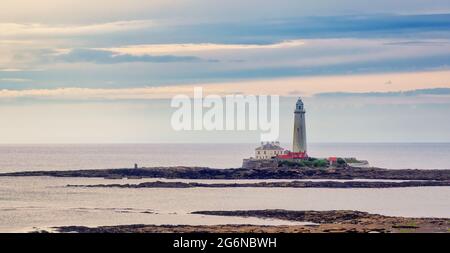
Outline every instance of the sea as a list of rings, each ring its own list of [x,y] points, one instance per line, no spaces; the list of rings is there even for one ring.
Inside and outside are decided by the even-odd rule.
[[[242,159],[254,156],[254,148],[259,144],[184,144],[59,144],[37,145],[0,145],[0,172],[43,170],[103,169],[108,168],[133,168],[135,163],[140,167],[169,166],[197,166],[217,168],[234,168],[242,166]],[[308,155],[315,157],[328,157],[332,156],[345,157],[353,157],[363,160],[367,160],[371,166],[393,169],[450,169],[450,143],[311,143],[308,147]],[[285,147],[290,147],[286,143]]]
[[[194,211],[211,210],[246,210],[269,209],[306,210],[356,210],[379,214],[409,217],[441,217],[450,218],[450,187],[422,187],[375,189],[280,188],[191,188],[187,189],[157,188],[130,189],[124,188],[82,188],[66,187],[70,184],[83,184],[138,183],[158,180],[219,183],[225,180],[133,179],[69,178],[35,177],[0,177],[0,232],[28,232],[41,230],[54,231],[54,227],[75,225],[88,226],[98,226],[132,224],[178,224],[201,225],[227,224],[288,225],[302,223],[271,219],[210,216],[190,214]],[[136,163],[141,167],[166,166],[206,166],[220,169],[239,167],[243,158],[252,156],[255,144],[64,144],[52,145],[0,145],[0,172],[44,170],[98,169],[107,168],[131,168]],[[393,169],[411,168],[426,169],[450,169],[450,144],[444,143],[435,144],[429,143],[359,143],[355,144],[311,143],[309,147],[309,155],[317,157],[340,156],[368,160],[371,166]],[[226,180],[226,182],[258,182],[271,180]]]

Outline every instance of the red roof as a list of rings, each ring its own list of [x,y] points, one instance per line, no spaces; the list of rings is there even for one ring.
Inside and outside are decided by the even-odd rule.
[[[308,156],[306,152],[289,152],[289,153],[276,156],[278,157],[276,158],[285,159],[304,159],[308,158]]]
[[[328,160],[332,162],[336,162],[337,161],[337,157],[329,157]]]

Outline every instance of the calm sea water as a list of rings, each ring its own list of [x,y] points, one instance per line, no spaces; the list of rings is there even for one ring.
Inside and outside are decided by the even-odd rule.
[[[268,219],[210,216],[189,214],[193,211],[206,210],[239,210],[272,209],[303,210],[358,210],[387,215],[418,217],[450,217],[450,187],[425,187],[378,189],[265,188],[196,188],[182,189],[160,188],[127,189],[113,188],[67,188],[66,184],[138,183],[144,181],[133,179],[114,180],[90,178],[13,177],[0,177],[0,232],[23,232],[50,228],[55,226],[76,225],[94,226],[128,224],[189,224],[193,225],[206,224],[253,224],[278,225],[299,224],[287,221]],[[212,183],[222,181],[218,180],[208,180]],[[254,182],[263,180],[245,180]]]
[[[124,168],[133,167],[135,162],[141,166],[205,166],[217,168],[241,167],[242,159],[253,155],[253,151],[257,144],[87,144],[70,144],[68,145],[0,145],[0,172],[40,170],[98,169],[107,168]],[[309,155],[317,157],[339,156],[346,157],[355,157],[369,161],[370,165],[392,169],[410,168],[429,169],[450,169],[450,143],[422,143],[418,144],[404,143],[391,143],[387,144],[377,143],[346,144],[322,143],[311,143],[309,147]]]
[[[137,224],[252,224],[278,225],[291,224],[292,222],[268,219],[207,216],[189,214],[193,211],[206,210],[283,209],[296,210],[331,210],[336,209],[357,210],[388,215],[419,217],[450,217],[450,187],[427,187],[376,189],[334,189],[252,188],[134,189],[100,188],[67,188],[66,184],[137,183],[162,179],[132,179],[112,180],[96,178],[7,177],[0,177],[0,232],[18,232],[50,228],[54,226],[75,225],[97,226],[102,225]],[[242,158],[251,156],[255,145],[249,144],[135,144],[93,145],[0,145],[0,171],[53,170],[111,168],[132,167],[134,163],[144,166],[160,166],[193,165],[220,168],[237,167],[241,165]],[[394,169],[403,168],[450,168],[450,144],[311,144],[309,148],[311,156],[324,157],[333,155],[359,158],[369,160],[371,165]],[[224,182],[220,180],[171,180],[175,181],[197,181],[213,183]],[[243,182],[254,182],[263,180],[239,180]]]

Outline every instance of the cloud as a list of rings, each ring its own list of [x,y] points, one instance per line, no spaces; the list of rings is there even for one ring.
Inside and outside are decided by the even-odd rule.
[[[88,49],[74,49],[64,53],[58,53],[53,59],[69,62],[90,62],[102,64],[110,64],[130,62],[151,62],[156,63],[179,62],[190,62],[203,61],[201,58],[193,56],[184,56],[162,55],[153,56],[149,55],[145,55],[139,56],[127,54],[119,54],[102,50]]]
[[[6,89],[0,90],[0,98],[6,99],[11,98],[63,99],[76,99],[80,100],[91,99],[165,99],[181,94],[192,95],[193,87],[202,86],[205,94],[227,95],[232,94],[255,95],[265,95],[296,96],[300,94],[304,96],[313,96],[314,94],[346,91],[355,93],[374,92],[400,92],[406,90],[433,89],[410,92],[405,94],[419,95],[425,98],[428,103],[440,95],[444,102],[450,102],[448,91],[450,88],[450,84],[441,80],[450,80],[450,71],[435,71],[433,72],[399,73],[360,75],[295,78],[287,78],[253,81],[244,81],[221,83],[213,83],[135,88],[83,88],[75,87],[48,89],[36,89],[16,90]],[[385,85],[385,79],[393,80],[391,85]],[[324,94],[316,96],[323,99]]]
[[[168,98],[178,93],[189,92],[191,91],[191,87],[155,87],[133,88],[104,89],[88,88],[82,88],[75,87],[71,88],[41,89],[15,90],[5,90],[7,89],[0,90],[0,98],[28,98],[61,99],[75,99],[79,100],[98,99],[140,99],[163,98]]]
[[[122,32],[132,30],[148,28],[154,26],[154,22],[149,20],[133,20],[131,21],[119,21],[115,22],[81,25],[51,25],[36,23],[20,24],[22,23],[0,23],[0,28],[1,32],[0,37],[32,36],[59,36],[82,35],[100,34],[118,32]]]
[[[0,12],[0,19],[7,20],[47,20],[51,22],[78,22],[108,20],[114,18],[127,19],[135,17],[149,17],[168,20],[175,19],[201,21],[234,20],[238,21],[262,18],[268,19],[277,17],[304,16],[318,15],[318,16],[368,13],[366,14],[383,13],[423,13],[444,12],[450,10],[448,0],[398,0],[394,1],[390,0],[367,1],[355,0],[340,0],[338,5],[335,0],[304,1],[292,0],[248,0],[244,1],[236,0],[219,1],[203,0],[181,0],[177,1],[157,0],[99,0],[93,1],[83,0],[77,1],[75,5],[73,0],[41,0],[37,1],[23,0],[3,0]]]
[[[362,92],[358,93],[352,92],[336,92],[320,93],[315,95],[315,97],[333,97],[337,98],[356,97],[395,97],[418,96],[450,96],[450,88],[434,88],[430,89],[420,89],[404,91],[377,92]]]
[[[31,79],[17,78],[0,78],[0,82],[28,82],[32,81]]]
[[[407,41],[400,41],[388,42],[384,43],[384,45],[393,46],[402,46],[400,45],[407,46],[442,46],[450,44],[449,41],[443,40],[409,40]]]
[[[421,89],[397,91],[377,92],[330,92],[315,94],[312,98],[321,103],[321,106],[337,105],[342,106],[351,106],[374,105],[412,105],[414,106],[420,104],[450,104],[450,88],[433,88],[429,89]]]
[[[23,69],[15,68],[3,68],[5,69],[0,69],[0,72],[19,72],[24,71]]]
[[[3,32],[0,37],[5,43],[0,45],[0,69],[45,69],[45,72],[35,73],[24,72],[16,75],[1,72],[3,78],[17,78],[32,79],[33,82],[20,84],[20,88],[31,88],[36,85],[43,88],[66,87],[140,87],[152,85],[183,84],[197,82],[221,82],[276,78],[396,72],[448,69],[450,64],[450,34],[447,30],[450,15],[381,15],[363,16],[300,17],[243,21],[189,23],[182,25],[173,24],[169,25],[159,20],[155,23],[149,20],[112,22],[75,25],[60,24],[20,25],[17,34],[43,34],[39,37],[2,38]],[[17,88],[18,84],[5,84],[1,87]],[[129,63],[130,68],[125,69],[118,63]],[[109,80],[115,80],[114,85],[106,85]],[[161,62],[171,64],[152,64]]]
[[[99,50],[105,50],[117,53],[136,55],[159,54],[165,54],[188,53],[215,51],[230,50],[248,50],[257,49],[261,50],[270,49],[276,49],[291,48],[301,46],[306,43],[302,40],[287,40],[276,43],[266,44],[225,44],[205,43],[201,43],[193,44],[195,43],[181,44],[154,44],[134,45],[122,47],[112,48],[103,48]]]
[[[182,44],[155,44],[141,52],[124,50],[111,51],[105,48],[88,47],[84,48],[58,47],[43,49],[0,50],[6,53],[11,52],[10,57],[4,57],[0,64],[0,68],[19,68],[24,69],[37,68],[46,70],[39,73],[24,72],[19,74],[3,73],[1,78],[21,78],[32,79],[34,82],[21,84],[20,88],[31,88],[36,85],[45,88],[68,87],[91,87],[95,88],[112,87],[136,87],[186,84],[195,83],[235,81],[322,76],[377,73],[418,72],[449,69],[450,43],[439,45],[423,43],[411,45],[386,45],[386,43],[405,40],[385,39],[317,39],[295,40],[295,43],[283,41],[267,44],[220,44],[190,43],[187,47]],[[126,63],[130,67],[125,69],[118,63]],[[387,84],[390,79],[385,77],[381,84]],[[17,86],[7,86],[2,87],[15,88]],[[112,79],[115,84],[108,84]],[[369,84],[359,83],[364,86]]]

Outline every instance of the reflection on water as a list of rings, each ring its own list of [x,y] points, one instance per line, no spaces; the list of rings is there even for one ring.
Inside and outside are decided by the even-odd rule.
[[[237,210],[266,209],[311,210],[334,210],[341,209],[366,211],[378,214],[418,217],[450,217],[450,187],[395,188],[385,189],[332,189],[258,188],[195,188],[183,189],[161,188],[133,189],[103,188],[65,188],[67,184],[135,183],[149,180],[117,180],[73,178],[27,177],[0,177],[0,231],[28,231],[34,227],[44,228],[53,226],[72,225],[85,225],[90,226],[128,224],[258,224],[274,225],[293,224],[287,221],[245,218],[208,216],[188,214],[193,211],[206,210]],[[224,180],[208,180],[212,183],[221,182]]]

